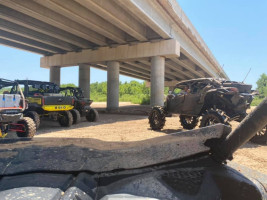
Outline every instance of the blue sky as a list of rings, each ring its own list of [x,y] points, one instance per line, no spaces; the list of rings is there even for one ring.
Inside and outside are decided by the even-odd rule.
[[[257,80],[262,73],[267,73],[267,17],[266,13],[267,7],[267,0],[261,0],[254,1],[244,0],[193,0],[178,0],[180,5],[211,50],[218,61],[224,68],[231,80],[242,81],[251,67],[252,69],[245,82],[251,84],[255,87]],[[32,79],[49,81],[49,71],[39,67],[40,59],[40,55],[34,54],[0,45],[0,55],[1,77],[9,79]],[[71,67],[67,68],[62,68],[61,83],[78,83],[78,67]],[[106,81],[106,72],[94,69],[91,69],[91,82],[97,82]],[[120,80],[124,82],[132,79],[121,75]]]

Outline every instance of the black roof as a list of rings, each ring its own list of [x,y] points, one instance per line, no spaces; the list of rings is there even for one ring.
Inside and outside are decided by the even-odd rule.
[[[58,85],[52,82],[41,81],[33,80],[15,80],[17,83],[22,84],[31,84],[29,85],[36,84],[40,84],[53,85],[57,86]]]
[[[14,81],[9,80],[1,78],[0,79],[0,88],[11,86],[18,84]]]

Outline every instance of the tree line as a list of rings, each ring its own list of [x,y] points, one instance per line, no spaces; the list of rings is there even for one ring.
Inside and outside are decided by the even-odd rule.
[[[120,101],[125,102],[131,102],[137,104],[150,104],[150,88],[145,86],[145,82],[131,81],[129,82],[119,83],[119,97]],[[92,83],[90,86],[90,98],[95,101],[98,102],[105,102],[107,98],[107,82],[95,82],[97,83]],[[252,105],[258,105],[266,96],[267,98],[267,76],[264,72],[260,77],[257,82],[257,90],[260,94],[254,98]],[[78,87],[74,84],[62,84],[61,87],[68,87],[66,86]],[[168,93],[169,88],[167,87],[166,87],[164,92],[166,96]]]

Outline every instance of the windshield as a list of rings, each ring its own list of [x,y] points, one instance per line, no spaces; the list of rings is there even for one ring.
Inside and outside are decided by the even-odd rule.
[[[25,82],[20,84],[24,89],[26,86],[27,90],[24,90],[24,94],[32,96],[40,94],[40,95],[44,95],[46,93],[59,93],[59,87],[57,85],[48,83],[36,82]]]

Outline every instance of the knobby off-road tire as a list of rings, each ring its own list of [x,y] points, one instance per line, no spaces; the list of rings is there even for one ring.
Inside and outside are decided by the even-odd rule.
[[[24,125],[24,132],[19,132],[17,131],[16,133],[18,137],[26,137],[30,138],[34,137],[34,136],[36,132],[36,125],[34,121],[32,121],[34,120],[28,117],[24,117],[24,118],[16,123]]]
[[[155,108],[154,106],[149,114],[149,118],[148,116],[150,126],[152,130],[160,130],[164,127],[166,120],[166,115],[163,107],[157,106]]]
[[[229,126],[230,125],[228,121],[228,117],[226,116],[224,112],[218,109],[214,110],[215,109],[210,109],[206,111],[202,117],[201,124],[200,122],[200,127],[204,127],[212,125],[219,123],[221,123]]]
[[[86,115],[86,117],[87,121],[91,122],[95,122],[99,120],[99,115],[97,110],[92,108],[90,110]]]
[[[73,118],[73,124],[77,124],[80,123],[81,120],[81,116],[79,111],[75,109],[70,110],[71,113]]]
[[[194,129],[197,125],[199,121],[199,118],[195,116],[190,116],[180,115],[180,122],[184,129],[188,129],[189,130]]]
[[[267,126],[265,126],[261,131],[257,132],[257,133],[254,137],[249,140],[252,142],[258,144],[267,144]]]
[[[40,125],[40,117],[38,113],[34,111],[30,111],[26,113],[25,116],[25,117],[29,117],[29,118],[33,119],[34,123],[35,121],[36,129],[38,129]]]
[[[62,111],[64,112],[60,112],[58,120],[59,124],[63,127],[70,127],[73,123],[73,117],[70,111]]]

